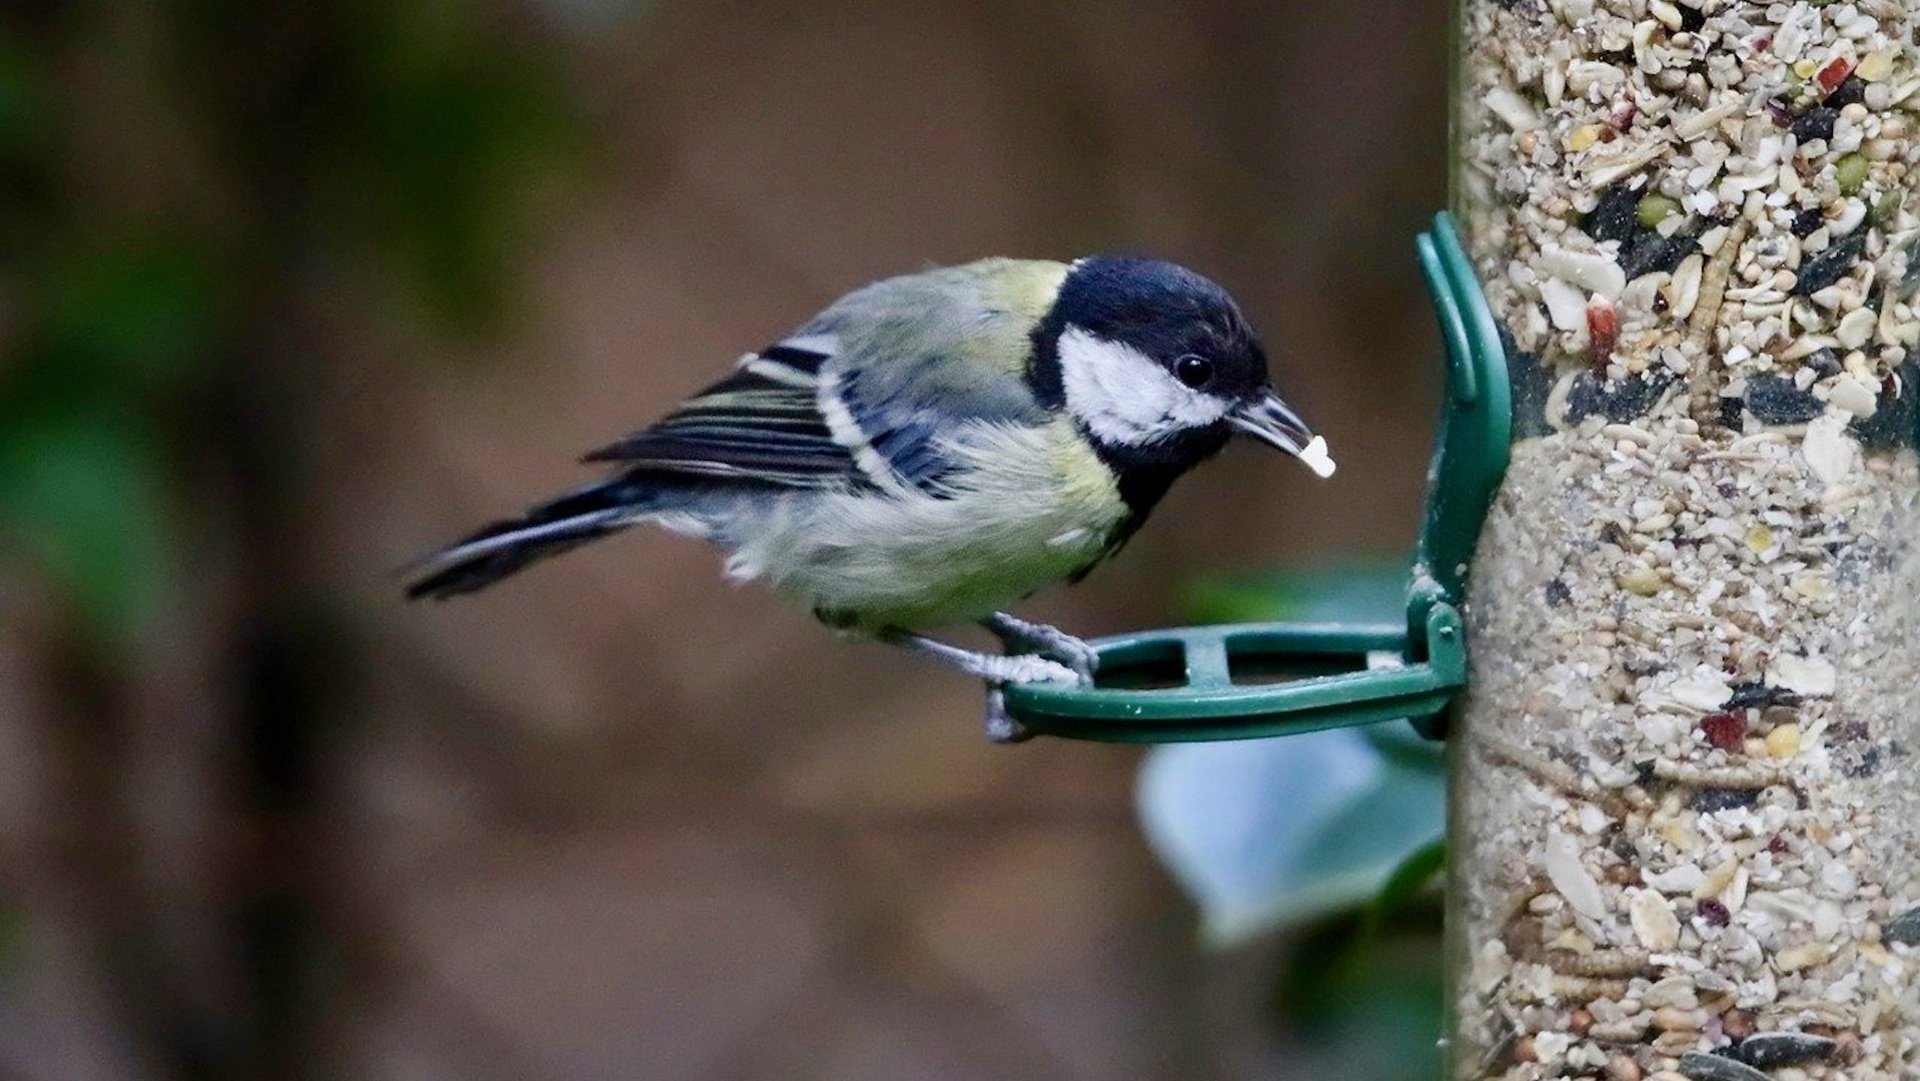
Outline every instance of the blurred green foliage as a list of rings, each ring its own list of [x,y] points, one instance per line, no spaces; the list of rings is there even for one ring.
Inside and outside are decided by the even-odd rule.
[[[301,579],[297,550],[318,484],[308,462],[335,358],[327,353],[334,323],[464,341],[499,330],[510,316],[542,208],[591,155],[586,125],[555,52],[508,7],[441,0],[159,0],[0,7],[0,599],[30,592],[50,603],[54,616],[35,627],[62,687],[63,813],[86,827],[68,857],[96,891],[93,961],[113,984],[129,1037],[166,1077],[309,1077],[340,951],[314,898],[322,862],[306,831],[319,799],[315,765],[353,667],[332,628],[328,587]],[[121,709],[137,676],[124,661],[164,633],[206,634],[223,684],[199,709],[223,721],[238,784],[209,799],[237,835],[282,839],[271,860],[234,860],[238,881],[219,888],[220,949],[245,996],[215,1008],[168,990],[195,963],[146,933],[169,900],[129,871],[125,853],[141,849],[134,747]],[[0,906],[0,969],[17,928]]]
[[[1274,1010],[1283,1031],[1310,1057],[1300,1075],[1388,1081],[1424,1081],[1444,1074],[1439,1042],[1444,1022],[1444,952],[1441,942],[1441,907],[1435,898],[1400,910],[1374,933],[1367,932],[1365,916],[1351,912],[1319,923],[1292,943],[1275,978]]]
[[[513,270],[536,227],[541,186],[573,178],[588,142],[558,67],[497,10],[439,0],[302,5],[170,0],[120,12],[86,4],[0,17],[0,572],[40,578],[84,637],[103,645],[123,644],[152,624],[212,523],[189,458],[219,433],[206,431],[235,384],[280,383],[296,398],[319,367],[302,342],[275,332],[298,314],[326,311],[329,283],[373,271],[393,314],[417,311],[437,333],[463,337],[494,329],[511,304]]]
[[[1188,588],[1185,607],[1195,621],[1206,623],[1286,621],[1295,622],[1398,622],[1404,619],[1409,563],[1405,557],[1375,555],[1200,580]]]
[[[531,187],[559,177],[553,166],[578,159],[587,150],[586,131],[557,73],[498,19],[488,19],[476,5],[444,2],[378,3],[344,4],[338,78],[311,92],[301,109],[300,124],[319,138],[311,149],[316,215],[374,239],[445,329],[490,328],[506,296]]]
[[[158,448],[134,417],[60,408],[56,402],[38,408],[0,409],[0,518],[10,542],[48,574],[53,584],[93,630],[117,636],[131,633],[156,606],[175,557],[176,533]]]

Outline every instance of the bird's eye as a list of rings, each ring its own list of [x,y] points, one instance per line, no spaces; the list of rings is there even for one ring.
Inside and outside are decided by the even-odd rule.
[[[1174,373],[1177,379],[1187,387],[1197,389],[1205,385],[1212,380],[1214,373],[1214,364],[1206,358],[1191,354],[1178,357],[1174,366]]]

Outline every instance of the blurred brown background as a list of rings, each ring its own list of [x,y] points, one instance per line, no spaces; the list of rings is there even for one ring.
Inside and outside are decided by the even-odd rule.
[[[1436,349],[1409,242],[1443,197],[1446,5],[1265,3],[495,0],[244,4],[145,2],[0,6],[0,442],[0,620],[0,1078],[100,1078],[1179,1079],[1331,1076],[1291,1055],[1246,960],[1201,953],[1190,911],[1140,841],[1130,805],[1135,750],[1042,741],[1007,750],[979,738],[979,687],[878,645],[844,645],[760,591],[721,586],[710,551],[661,533],[621,537],[460,603],[401,604],[392,569],[476,522],[584,478],[572,457],[640,424],[850,286],[929,263],[1123,249],[1183,260],[1229,285],[1271,341],[1282,387],[1332,442],[1342,473],[1326,486],[1270,455],[1239,448],[1183,485],[1120,561],[1030,611],[1088,635],[1168,621],[1193,578],[1331,551],[1395,550],[1411,536],[1422,484]]]

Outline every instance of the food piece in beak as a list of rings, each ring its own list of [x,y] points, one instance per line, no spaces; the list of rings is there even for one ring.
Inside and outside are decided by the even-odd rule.
[[[1333,475],[1337,468],[1328,451],[1326,441],[1321,437],[1315,435],[1299,453],[1300,460],[1319,477],[1324,479]]]
[[[1337,470],[1324,439],[1312,433],[1306,425],[1278,395],[1268,391],[1259,398],[1242,406],[1231,415],[1230,420],[1236,429],[1296,457],[1320,478],[1330,477]]]

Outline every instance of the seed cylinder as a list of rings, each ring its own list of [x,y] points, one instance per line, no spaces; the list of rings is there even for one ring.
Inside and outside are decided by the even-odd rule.
[[[1468,616],[1473,671],[1453,739],[1450,1070],[1453,1078],[1643,1077],[1756,1078],[1790,1067],[1807,1078],[1890,1079],[1920,1077],[1920,474],[1915,449],[1920,379],[1920,5],[1893,0],[1816,4],[1681,0],[1458,0],[1453,154],[1454,208],[1505,340],[1514,384],[1515,452],[1473,565]]]

